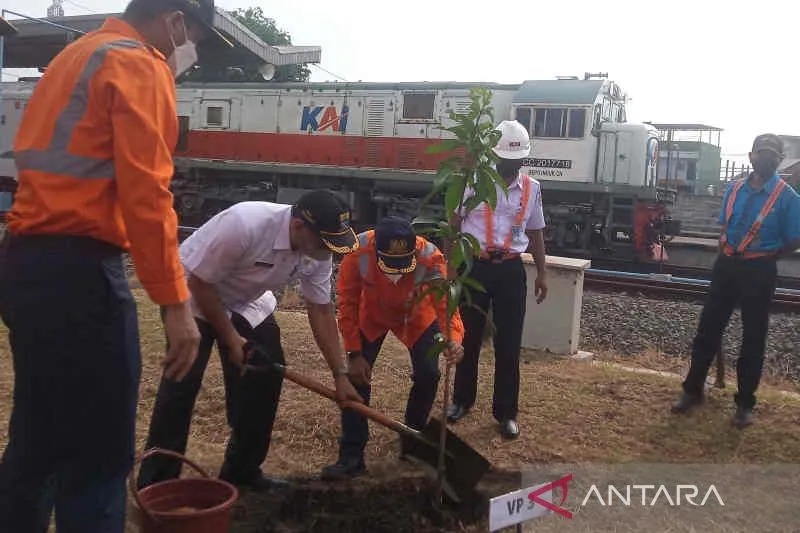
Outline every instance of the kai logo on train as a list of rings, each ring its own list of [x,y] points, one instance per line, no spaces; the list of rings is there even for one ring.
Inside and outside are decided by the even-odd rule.
[[[304,106],[300,126],[300,130],[310,133],[328,130],[335,132],[345,133],[349,111],[349,107],[343,104],[339,110],[336,106]]]

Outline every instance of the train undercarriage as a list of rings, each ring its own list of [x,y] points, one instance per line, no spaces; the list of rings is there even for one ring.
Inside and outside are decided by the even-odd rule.
[[[357,230],[367,229],[383,216],[396,215],[427,220],[442,220],[444,216],[442,200],[435,198],[422,207],[432,181],[432,173],[396,173],[392,176],[361,169],[349,173],[344,169],[314,169],[298,166],[297,170],[278,168],[253,169],[219,162],[207,162],[201,166],[177,163],[178,172],[172,184],[176,210],[182,225],[197,226],[234,203],[253,200],[292,203],[306,191],[319,188],[334,190],[348,200],[353,208],[353,223]],[[543,206],[547,227],[545,234],[548,253],[583,258],[606,257],[630,260],[652,260],[653,245],[664,242],[680,232],[679,223],[671,220],[667,211],[674,201],[674,195],[662,190],[542,180]]]

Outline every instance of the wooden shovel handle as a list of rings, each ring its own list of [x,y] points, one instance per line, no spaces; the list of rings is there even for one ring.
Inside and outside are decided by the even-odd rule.
[[[349,408],[370,419],[386,427],[395,431],[407,433],[416,433],[415,431],[400,423],[390,418],[384,414],[366,405],[351,400],[347,400],[340,405],[343,407]],[[312,378],[299,374],[289,369],[282,365],[276,364],[275,366],[281,371],[285,378],[301,386],[328,398],[332,400],[336,401],[336,396],[334,390],[325,386]]]

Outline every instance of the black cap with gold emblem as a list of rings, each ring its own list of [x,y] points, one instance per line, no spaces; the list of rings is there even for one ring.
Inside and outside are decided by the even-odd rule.
[[[386,217],[378,222],[375,228],[375,240],[378,266],[384,272],[390,274],[403,274],[411,272],[416,268],[416,235],[410,223],[398,217]]]
[[[316,190],[303,195],[293,207],[292,214],[306,222],[308,226],[318,233],[325,246],[335,253],[342,254],[348,254],[358,249],[359,245],[355,233],[350,225],[351,211],[346,202],[329,190]]]

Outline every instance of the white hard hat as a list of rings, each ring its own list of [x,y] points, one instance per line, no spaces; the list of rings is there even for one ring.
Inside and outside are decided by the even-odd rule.
[[[522,124],[515,120],[504,120],[497,125],[496,130],[500,131],[501,136],[497,144],[493,149],[494,153],[499,157],[505,159],[521,159],[526,157],[530,154],[531,144],[528,132]]]

